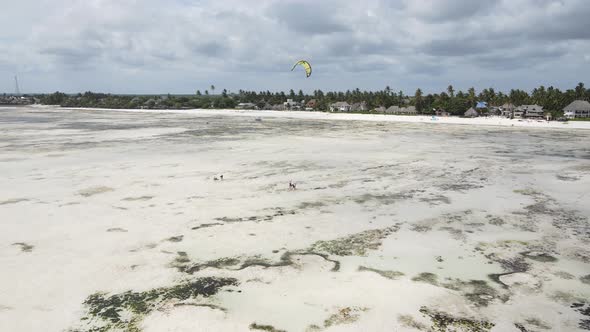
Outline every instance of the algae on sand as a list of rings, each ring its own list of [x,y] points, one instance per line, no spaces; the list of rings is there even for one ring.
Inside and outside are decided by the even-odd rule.
[[[19,246],[22,252],[25,252],[30,253],[34,247],[35,246],[22,242],[12,243],[13,246]]]
[[[472,332],[486,332],[491,330],[496,325],[488,321],[454,317],[446,313],[432,310],[426,307],[422,307],[419,311],[430,318],[432,322],[431,330],[438,332],[457,331]]]
[[[321,241],[315,242],[310,248],[311,251],[322,252],[339,256],[365,256],[368,250],[377,250],[381,245],[383,239],[395,232],[399,229],[399,225],[395,225],[387,228],[369,230],[333,240]]]
[[[277,329],[270,325],[266,325],[258,324],[255,322],[251,324],[250,323],[249,328],[252,330],[257,330],[271,332],[286,332],[285,330],[281,330]]]
[[[367,308],[358,308],[354,307],[354,308],[347,307],[341,309],[336,313],[332,315],[324,321],[324,326],[327,327],[334,326],[332,325],[349,324],[357,321],[360,317],[359,311],[360,312],[368,310]]]
[[[427,272],[423,272],[416,276],[411,279],[413,281],[418,282],[422,282],[437,286],[438,286],[438,277],[436,274]]]
[[[90,197],[95,195],[104,193],[114,191],[114,189],[109,187],[103,186],[95,186],[97,187],[92,187],[84,189],[79,191],[78,194],[84,197]]]
[[[107,331],[115,329],[130,331],[140,331],[138,325],[147,314],[159,308],[165,303],[171,301],[182,301],[201,297],[207,298],[216,294],[222,287],[239,285],[235,278],[221,278],[207,277],[170,287],[164,287],[142,292],[136,292],[130,291],[118,294],[109,295],[100,292],[91,295],[83,302],[87,309],[87,315],[81,319],[90,325],[85,331]]]
[[[388,279],[395,280],[405,275],[404,273],[398,271],[380,270],[363,266],[359,266],[358,271],[367,271],[376,273],[383,277],[387,278]]]

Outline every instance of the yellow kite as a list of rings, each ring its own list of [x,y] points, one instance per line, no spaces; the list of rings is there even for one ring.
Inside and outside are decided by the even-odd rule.
[[[306,73],[306,77],[310,77],[310,76],[312,72],[312,68],[308,61],[302,60],[301,60],[294,64],[294,65],[291,70],[292,71],[299,65],[300,65],[305,69]]]

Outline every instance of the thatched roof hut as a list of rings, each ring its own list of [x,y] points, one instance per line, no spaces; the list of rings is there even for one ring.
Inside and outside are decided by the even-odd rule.
[[[478,117],[479,115],[479,113],[472,107],[464,113],[464,116],[467,117]]]

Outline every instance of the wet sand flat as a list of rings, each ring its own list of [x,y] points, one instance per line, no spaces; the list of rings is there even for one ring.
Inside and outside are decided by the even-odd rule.
[[[44,108],[0,108],[0,326],[7,331],[536,331],[589,331],[590,325],[590,130],[375,121],[345,121],[305,116],[278,117],[255,113],[257,117],[215,112],[131,112]],[[288,190],[290,180],[297,184],[297,190]]]

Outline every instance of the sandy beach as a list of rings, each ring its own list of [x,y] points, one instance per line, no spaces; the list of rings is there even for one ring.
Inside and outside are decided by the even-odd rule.
[[[188,114],[196,116],[221,116],[266,117],[294,119],[319,120],[342,120],[355,121],[388,122],[421,123],[490,126],[524,127],[533,128],[583,129],[590,129],[590,121],[574,121],[564,122],[528,119],[510,119],[503,117],[488,117],[466,118],[451,116],[453,117],[441,117],[425,115],[411,116],[384,114],[335,113],[302,111],[282,111],[260,110],[247,110],[225,109],[220,110],[202,109],[174,110],[153,110],[145,109],[123,110],[107,109],[107,111],[139,112],[144,113],[171,113]],[[103,111],[105,110],[75,108],[70,110]],[[47,106],[39,106],[43,108]]]
[[[494,118],[469,119],[299,112],[216,110],[165,111],[64,109],[49,107],[0,108],[0,326],[3,331],[572,331],[590,331],[590,122],[533,122]],[[290,180],[298,189],[289,190]]]

